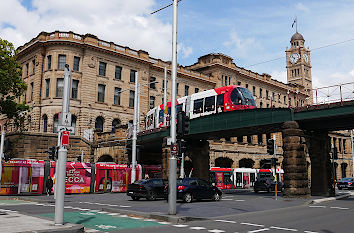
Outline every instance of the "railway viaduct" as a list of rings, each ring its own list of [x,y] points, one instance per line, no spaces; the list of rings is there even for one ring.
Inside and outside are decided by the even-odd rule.
[[[328,132],[330,131],[350,129],[354,128],[354,101],[321,105],[297,109],[283,108],[258,109],[228,112],[195,119],[190,121],[190,132],[185,138],[188,147],[186,155],[192,159],[194,176],[205,179],[209,179],[209,139],[217,139],[225,137],[233,137],[278,132],[282,132],[283,144],[283,159],[282,166],[284,170],[284,195],[288,197],[308,197],[312,195],[328,196],[333,194],[333,177],[331,173],[330,151],[331,147]],[[162,129],[141,133],[138,138],[138,143],[142,146],[140,158],[146,161],[155,156],[160,156],[164,169],[164,176],[168,177],[168,159],[170,155],[166,140],[169,135],[169,128]],[[311,160],[311,188],[309,188],[308,175],[306,157],[307,152]]]

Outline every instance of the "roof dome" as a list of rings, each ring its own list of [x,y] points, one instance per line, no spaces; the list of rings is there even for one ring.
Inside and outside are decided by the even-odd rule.
[[[291,41],[296,40],[304,40],[303,36],[299,33],[297,32],[291,37]]]

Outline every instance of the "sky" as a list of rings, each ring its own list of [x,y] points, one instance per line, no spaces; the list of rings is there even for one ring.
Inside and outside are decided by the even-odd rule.
[[[236,65],[260,73],[269,73],[273,79],[286,83],[286,62],[285,53],[286,47],[290,47],[290,38],[296,32],[292,25],[296,15],[298,26],[298,32],[302,34],[305,40],[305,46],[311,49],[311,57],[313,88],[328,86],[343,83],[354,82],[354,0],[266,0],[183,0],[179,3],[178,14],[178,64],[185,66],[194,64],[200,56],[210,53],[222,53],[232,57]],[[0,15],[0,37],[11,42],[17,47],[29,41],[43,31],[50,32],[57,30],[62,31],[72,31],[79,34],[93,34],[104,40],[108,41],[137,50],[141,49],[147,51],[151,57],[163,59],[167,61],[171,60],[172,45],[172,6],[152,15],[150,13],[171,3],[171,0],[30,0],[1,0]]]

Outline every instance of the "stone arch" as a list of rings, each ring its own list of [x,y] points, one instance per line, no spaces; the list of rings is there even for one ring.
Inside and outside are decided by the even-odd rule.
[[[104,126],[104,118],[102,116],[98,116],[95,121],[95,129],[97,130],[101,130],[99,131],[103,132]]]
[[[253,168],[255,163],[256,162],[252,159],[248,158],[242,158],[244,159],[240,159],[239,161],[239,165],[240,169],[241,167],[248,168]]]
[[[117,128],[121,125],[121,120],[117,118],[116,118],[112,120],[112,132],[115,132]]]
[[[103,154],[105,155],[100,156],[97,161],[98,162],[114,162],[113,158],[112,156],[108,154]]]
[[[216,158],[215,161],[215,165],[216,167],[231,168],[234,161],[232,159],[225,157],[218,157],[220,158]]]

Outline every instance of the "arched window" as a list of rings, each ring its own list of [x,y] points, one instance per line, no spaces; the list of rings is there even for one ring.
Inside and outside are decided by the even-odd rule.
[[[57,133],[58,131],[58,125],[59,123],[58,114],[55,114],[53,118],[53,133]]]
[[[47,115],[43,115],[43,132],[47,132],[48,128],[48,119]]]
[[[100,116],[96,118],[95,125],[95,129],[97,130],[101,130],[101,132],[103,132],[104,120],[104,118]]]
[[[73,134],[77,133],[76,132],[76,127],[77,117],[74,115],[72,115],[71,120],[71,125],[74,129],[72,133]]]
[[[122,122],[118,119],[114,119],[112,122],[112,132],[115,132],[117,128],[121,123]]]

